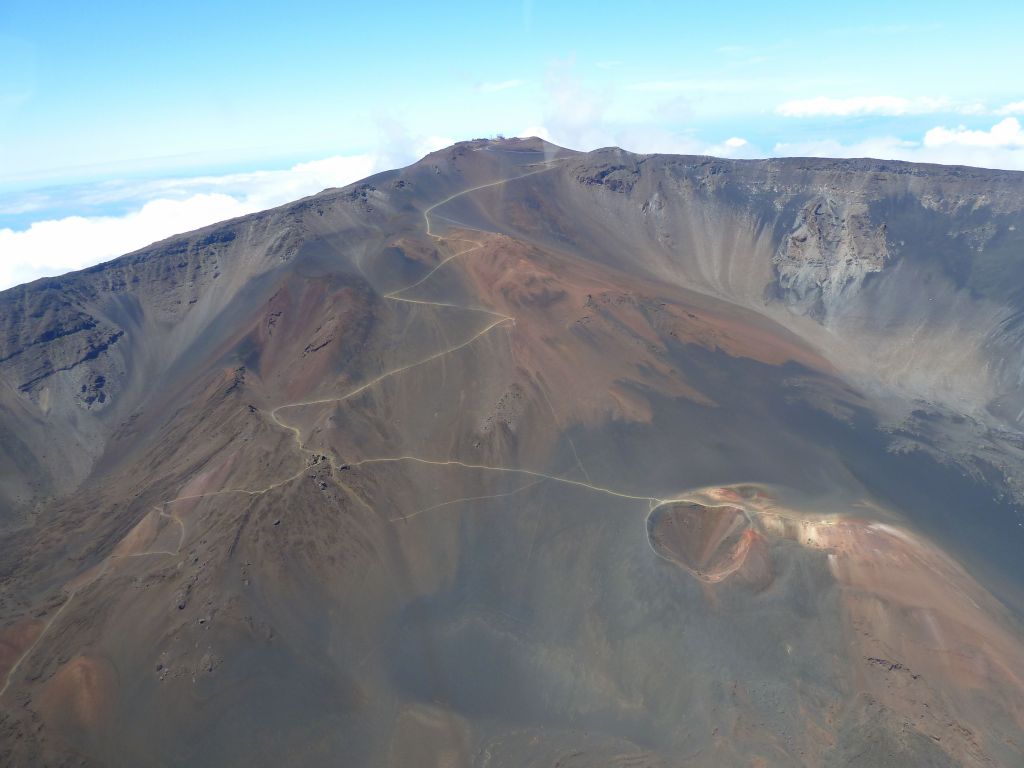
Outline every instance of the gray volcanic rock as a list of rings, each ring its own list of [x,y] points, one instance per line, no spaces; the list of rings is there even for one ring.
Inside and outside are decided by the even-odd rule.
[[[0,763],[7,765],[394,765],[478,766],[1019,765],[1024,758],[1024,431],[1024,174],[865,160],[778,159],[755,161],[566,150],[536,139],[461,142],[400,170],[177,237],[91,269],[0,292]]]
[[[792,232],[785,237],[774,259],[780,298],[797,311],[804,311],[827,323],[829,316],[843,307],[849,295],[857,293],[868,274],[881,272],[890,256],[884,223],[874,229],[868,221],[868,207],[864,202],[823,199],[810,201],[799,213]]]

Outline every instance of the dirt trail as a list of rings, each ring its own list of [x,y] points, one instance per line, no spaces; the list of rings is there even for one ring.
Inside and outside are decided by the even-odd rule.
[[[281,418],[280,413],[288,409],[343,402],[394,376],[444,357],[468,346],[495,328],[506,323],[515,324],[514,317],[483,308],[405,298],[398,295],[421,285],[448,263],[483,247],[484,242],[454,237],[454,241],[473,243],[470,247],[448,255],[416,282],[383,295],[386,299],[410,303],[461,309],[489,314],[496,319],[466,340],[416,361],[385,372],[339,396],[281,404],[268,413],[273,423],[292,434],[296,447],[304,457],[315,453],[303,445],[301,431]],[[456,466],[478,471],[511,473],[529,476],[536,480],[510,492],[485,496],[452,499],[414,512],[408,515],[390,518],[389,522],[402,522],[427,512],[464,502],[510,496],[547,481],[555,482],[631,501],[648,502],[648,514],[657,507],[669,503],[697,501],[703,491],[696,491],[679,498],[666,498],[627,493],[592,483],[572,443],[576,465],[587,478],[586,482],[523,468],[473,464],[454,459],[432,459],[411,455],[373,458],[352,462],[347,466],[359,466],[377,463],[410,462],[440,466]],[[229,494],[262,495],[296,480],[310,468],[305,460],[291,476],[257,489],[224,489],[166,500],[155,508],[161,516],[173,520],[180,529],[177,551],[154,550],[126,555],[111,555],[105,560],[96,576],[72,590],[65,601],[49,620],[40,634],[12,666],[0,691],[0,697],[6,692],[23,662],[27,659],[81,590],[103,577],[114,559],[150,556],[179,556],[186,540],[186,529],[182,520],[172,512],[165,511],[171,504]],[[479,190],[493,187],[550,170],[555,160],[543,162],[546,167],[524,174],[473,187],[450,196],[426,208],[423,213],[427,235],[443,243],[445,238],[432,231],[431,211],[462,196]],[[363,499],[349,487],[339,481],[339,485],[362,506],[371,509]],[[747,508],[749,514],[766,515],[775,514],[762,509]],[[551,408],[553,417],[558,421],[556,412]]]
[[[300,452],[306,456],[313,452],[303,446],[299,429],[281,420],[278,414],[285,409],[343,401],[355,396],[386,379],[435,360],[464,348],[499,325],[516,322],[513,317],[480,308],[403,298],[399,294],[423,284],[443,266],[454,259],[483,247],[483,242],[458,237],[458,241],[474,243],[471,247],[449,255],[415,283],[384,295],[387,299],[411,303],[456,308],[482,312],[492,315],[496,320],[463,342],[414,362],[383,373],[349,392],[338,397],[279,405],[270,412],[270,417],[275,424],[291,433]],[[0,690],[0,698],[6,693],[19,669],[70,605],[81,590],[91,585],[104,576],[115,559],[149,556],[178,556],[186,539],[186,530],[183,522],[179,517],[160,508],[179,502],[227,494],[261,495],[291,482],[308,470],[305,462],[297,472],[283,480],[272,483],[262,489],[224,489],[207,493],[171,499],[154,508],[160,516],[174,520],[180,528],[179,543],[176,551],[153,550],[125,555],[110,555],[103,562],[95,577],[71,590],[64,602],[50,618],[36,638],[9,669],[3,686]],[[519,176],[502,179],[458,192],[424,209],[423,213],[427,235],[441,243],[445,240],[432,230],[430,214],[433,210],[461,196],[483,189],[496,186],[549,170],[554,161],[545,161],[545,167]],[[345,485],[345,490],[365,506],[365,502]]]

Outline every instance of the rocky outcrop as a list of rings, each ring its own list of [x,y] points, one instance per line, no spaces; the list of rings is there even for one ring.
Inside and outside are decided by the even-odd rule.
[[[63,291],[58,283],[35,292],[20,289],[4,303],[4,333],[0,343],[0,377],[19,392],[36,400],[51,377],[60,373],[72,380],[79,395],[76,399],[83,408],[96,408],[105,405],[111,392],[112,371],[104,358],[124,337],[124,330],[103,318],[89,312],[84,305],[86,298],[75,291]]]
[[[839,199],[829,196],[811,200],[799,211],[791,231],[785,235],[773,260],[778,282],[776,287],[780,298],[798,312],[825,321],[846,296],[856,291],[869,274],[880,272],[891,257],[885,223],[876,224],[868,217],[868,206],[862,202]]]
[[[641,178],[641,168],[647,158],[615,149],[597,151],[588,157],[588,161],[575,169],[576,182],[586,186],[598,186],[615,193],[626,194],[631,192]]]

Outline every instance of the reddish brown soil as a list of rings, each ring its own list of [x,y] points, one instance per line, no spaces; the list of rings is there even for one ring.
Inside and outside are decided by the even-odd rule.
[[[0,629],[0,687],[6,681],[7,675],[11,668],[21,657],[25,651],[37,638],[45,625],[44,620],[27,617]]]
[[[710,582],[720,581],[736,571],[743,563],[754,539],[748,535],[749,522],[744,512],[737,507],[725,506],[710,507],[695,503],[673,503],[654,510],[648,521],[648,530],[652,546],[659,555],[681,566],[700,578]]]

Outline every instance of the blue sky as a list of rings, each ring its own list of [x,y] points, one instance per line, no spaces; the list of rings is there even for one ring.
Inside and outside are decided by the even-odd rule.
[[[579,150],[614,144],[633,150],[757,157],[792,154],[870,156],[1024,169],[1024,45],[1024,5],[1017,3],[647,3],[512,2],[488,4],[265,2],[92,3],[0,2],[0,287],[95,262],[169,234],[310,193],[414,158],[451,141],[480,136],[538,134]]]

